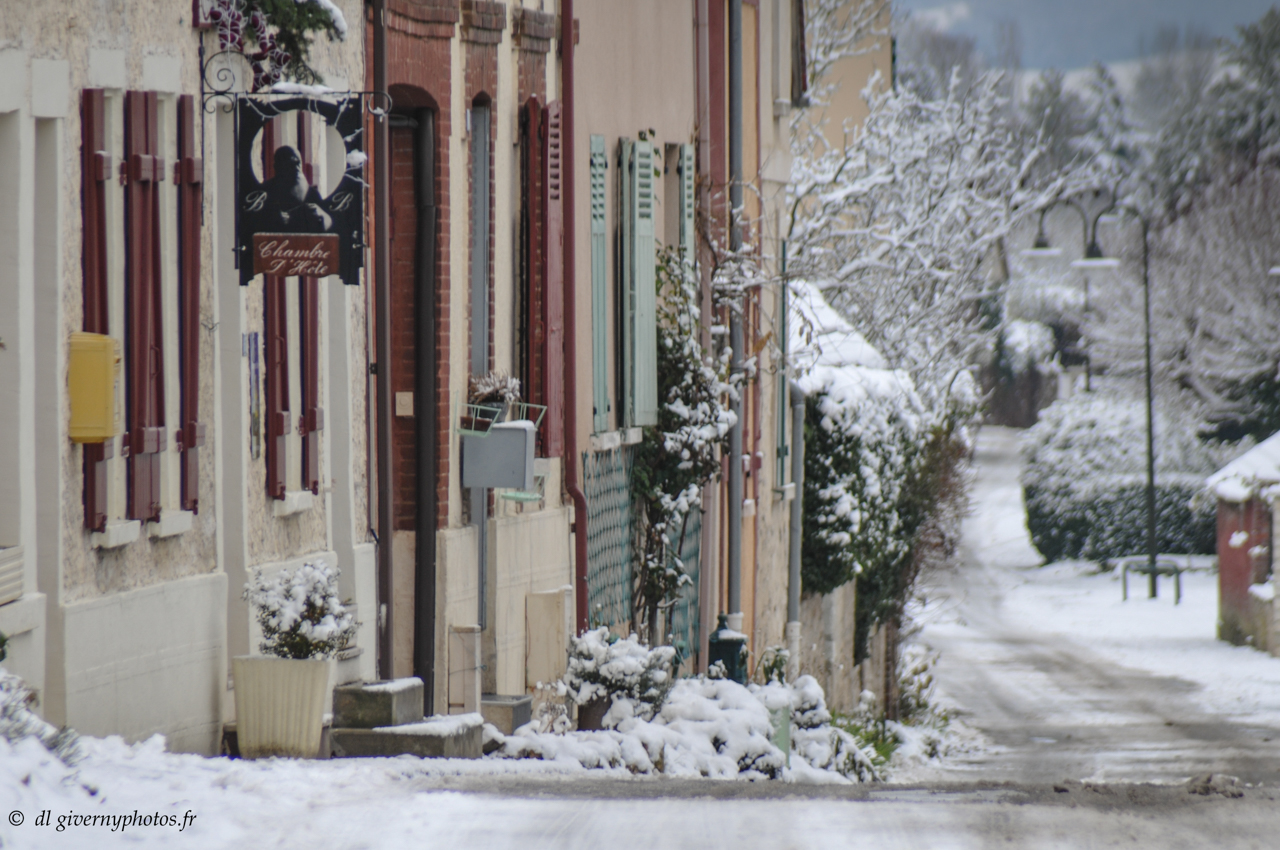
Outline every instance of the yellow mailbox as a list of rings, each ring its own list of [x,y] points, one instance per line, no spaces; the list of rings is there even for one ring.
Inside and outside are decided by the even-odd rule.
[[[117,387],[120,375],[121,351],[119,340],[102,334],[73,332],[70,339],[68,382],[70,401],[69,436],[76,443],[100,443],[117,435],[118,431],[116,404]]]

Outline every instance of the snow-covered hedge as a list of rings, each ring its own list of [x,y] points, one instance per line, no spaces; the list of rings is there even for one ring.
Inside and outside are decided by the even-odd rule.
[[[1146,551],[1146,413],[1142,399],[1107,391],[1079,395],[1056,402],[1042,412],[1040,422],[1025,434],[1023,447],[1025,466],[1022,478],[1030,535],[1042,555],[1049,561],[1071,558],[1096,560],[1140,554]],[[1156,411],[1157,548],[1162,552],[1211,553],[1214,549],[1215,517],[1212,503],[1193,498],[1202,490],[1204,476],[1218,466],[1218,451],[1197,439],[1192,426]]]
[[[826,594],[856,577],[858,601],[855,642],[857,658],[863,657],[866,639],[874,625],[896,617],[906,600],[915,576],[917,535],[938,505],[939,485],[957,459],[958,422],[964,420],[976,400],[969,372],[959,372],[947,396],[953,406],[943,410],[927,410],[906,370],[889,369],[882,355],[827,303],[822,292],[809,284],[795,283],[793,350],[806,402],[802,575],[804,592]]]
[[[295,568],[285,568],[267,577],[260,569],[255,571],[243,594],[254,608],[264,639],[259,648],[264,654],[293,659],[329,657],[345,648],[356,632],[357,623],[338,597],[338,569],[323,561],[305,563]]]

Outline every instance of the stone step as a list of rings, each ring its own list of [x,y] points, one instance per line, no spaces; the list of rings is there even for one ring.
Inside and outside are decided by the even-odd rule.
[[[368,729],[401,725],[420,722],[424,715],[424,684],[417,676],[398,679],[366,683],[357,683],[339,686],[334,689],[333,703],[334,727]]]
[[[483,694],[481,701],[481,713],[485,721],[493,725],[505,735],[512,735],[515,730],[530,722],[532,714],[532,696],[527,694],[511,696],[494,694]]]
[[[333,758],[410,755],[443,758],[478,758],[482,756],[484,718],[478,713],[451,716],[433,716],[414,723],[373,728],[332,728],[330,735]]]

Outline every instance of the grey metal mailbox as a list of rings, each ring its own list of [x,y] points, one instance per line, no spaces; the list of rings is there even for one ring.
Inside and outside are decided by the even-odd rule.
[[[522,420],[494,424],[485,436],[462,436],[462,486],[470,488],[509,488],[524,491],[534,491],[534,464],[536,429],[532,421]]]

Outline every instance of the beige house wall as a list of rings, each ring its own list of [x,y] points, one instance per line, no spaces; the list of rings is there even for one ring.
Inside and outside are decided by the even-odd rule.
[[[16,500],[24,562],[24,597],[0,608],[0,629],[15,636],[7,665],[39,690],[44,716],[94,734],[119,733],[131,739],[164,732],[173,748],[211,752],[232,703],[227,673],[229,655],[248,652],[252,641],[248,613],[240,597],[248,568],[326,553],[344,569],[343,593],[353,599],[369,594],[372,567],[365,514],[364,290],[347,290],[331,281],[322,282],[322,389],[327,416],[321,451],[326,485],[308,510],[278,518],[265,497],[262,463],[248,459],[247,374],[241,335],[260,328],[261,285],[240,288],[231,265],[231,124],[228,116],[200,109],[199,32],[191,27],[191,5],[158,0],[134,0],[106,5],[90,0],[65,0],[59,3],[7,4],[0,18],[0,132],[12,122],[20,144],[0,151],[1,168],[20,164],[18,272],[13,282],[0,278],[0,306],[13,289],[31,333],[17,337],[22,417],[16,439],[20,469]],[[118,162],[124,140],[119,108],[126,90],[155,90],[160,94],[160,137],[167,168],[175,161],[177,94],[197,97],[197,144],[205,161],[199,404],[208,435],[200,454],[199,514],[177,511],[176,381],[166,381],[169,440],[162,486],[163,522],[139,525],[123,519],[124,462],[112,460],[108,534],[92,536],[82,525],[82,449],[66,437],[68,334],[82,328],[81,91],[104,87],[108,100],[108,145]],[[317,38],[310,61],[332,87],[363,89],[362,3],[338,0],[355,37],[340,42]],[[111,334],[124,334],[122,193],[115,180],[108,181]],[[176,188],[170,178],[161,184],[162,296],[168,311],[176,310]],[[165,314],[166,373],[177,378],[176,324]],[[7,489],[0,487],[0,513],[10,515]],[[207,53],[217,52],[216,34],[204,34]],[[319,169],[342,165],[330,155]],[[9,209],[0,204],[0,232]],[[366,625],[359,641],[372,638]]]

